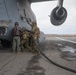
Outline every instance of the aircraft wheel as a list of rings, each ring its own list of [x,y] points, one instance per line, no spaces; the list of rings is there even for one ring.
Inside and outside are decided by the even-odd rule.
[[[11,46],[11,42],[4,40],[2,40],[1,43],[3,47],[10,47]]]

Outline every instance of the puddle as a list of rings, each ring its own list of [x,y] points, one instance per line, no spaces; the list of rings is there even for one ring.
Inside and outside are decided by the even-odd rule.
[[[60,51],[64,52],[65,51],[69,52],[74,53],[76,52],[76,49],[73,48],[68,46],[63,47],[65,48],[60,48]]]
[[[76,60],[76,49],[73,48],[68,46],[63,47],[65,48],[60,48],[61,54],[61,58],[63,58],[67,60],[74,61],[72,60]]]
[[[56,45],[62,47],[63,45],[59,43],[55,43]]]
[[[45,75],[45,69],[43,67],[39,66],[39,59],[41,58],[40,55],[36,55],[32,57],[32,58],[28,63],[27,68],[26,66],[26,71],[22,73],[17,74],[19,75]]]

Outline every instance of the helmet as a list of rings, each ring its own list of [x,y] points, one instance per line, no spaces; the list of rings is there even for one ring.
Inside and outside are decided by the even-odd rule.
[[[23,27],[22,26],[22,30],[25,30],[27,28]]]
[[[19,23],[17,22],[15,22],[15,25],[19,25]]]
[[[34,20],[32,23],[32,27],[36,25],[36,22]]]

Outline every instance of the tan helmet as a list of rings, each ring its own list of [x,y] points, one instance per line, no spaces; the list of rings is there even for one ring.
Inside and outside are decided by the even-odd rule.
[[[27,28],[23,27],[22,26],[22,30],[25,30]]]
[[[36,21],[33,21],[32,23],[32,27],[36,25]]]

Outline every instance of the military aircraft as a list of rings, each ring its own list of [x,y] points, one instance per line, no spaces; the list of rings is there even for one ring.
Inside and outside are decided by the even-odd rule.
[[[19,22],[20,27],[21,27],[25,26],[27,30],[28,28],[30,31],[31,28],[30,23],[31,25],[31,21],[36,21],[36,17],[31,8],[31,3],[35,2],[50,1],[57,1],[55,0],[0,0],[0,37],[1,43],[3,47],[9,47],[12,41],[11,29],[14,27],[14,24],[16,21]],[[50,20],[52,24],[56,26],[60,25],[65,21],[67,16],[67,12],[65,8],[63,6],[63,0],[58,0],[58,4],[56,5],[56,9],[55,7],[53,11],[52,9],[52,13],[50,15]],[[41,42],[44,38],[44,34],[42,31],[40,34],[40,40]]]

